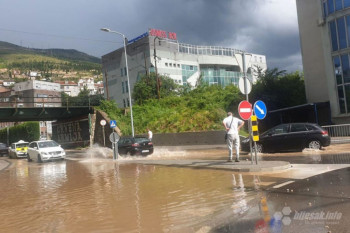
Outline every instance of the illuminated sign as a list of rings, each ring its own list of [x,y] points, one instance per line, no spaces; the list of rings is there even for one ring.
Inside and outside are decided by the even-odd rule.
[[[161,38],[167,38],[173,40],[177,40],[177,36],[176,33],[172,32],[167,32],[162,30],[154,29],[150,29],[149,32],[150,35],[153,36]]]

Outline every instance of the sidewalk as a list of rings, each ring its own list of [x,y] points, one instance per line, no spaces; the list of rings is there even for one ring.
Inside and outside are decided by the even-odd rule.
[[[8,167],[11,163],[4,159],[0,159],[0,172],[4,169]]]

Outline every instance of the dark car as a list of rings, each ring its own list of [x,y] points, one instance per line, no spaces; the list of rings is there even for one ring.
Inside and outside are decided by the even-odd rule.
[[[275,127],[263,133],[259,136],[259,140],[260,141],[256,142],[257,146],[257,152],[261,153],[264,152],[287,151],[299,150],[300,151],[305,148],[316,149],[320,149],[330,145],[330,138],[327,131],[320,126],[316,124],[310,123],[290,123],[288,124],[282,124]],[[243,151],[250,151],[249,141],[249,137],[241,141],[241,147]]]
[[[6,144],[2,143],[0,143],[0,156],[8,155],[8,148]]]
[[[120,155],[139,155],[146,156],[152,154],[154,150],[153,145],[153,143],[148,139],[144,137],[124,137],[119,140],[118,145],[118,151]]]

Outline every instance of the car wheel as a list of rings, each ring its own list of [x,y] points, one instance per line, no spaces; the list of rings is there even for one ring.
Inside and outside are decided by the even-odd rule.
[[[315,139],[316,140],[311,140],[308,144],[308,148],[310,149],[314,149],[318,150],[321,149],[321,145],[320,141],[319,141]]]
[[[40,155],[38,153],[38,163],[42,163],[43,162]]]
[[[263,153],[263,145],[259,143],[256,143],[256,149],[257,153]],[[253,151],[255,151],[255,146],[253,146]]]

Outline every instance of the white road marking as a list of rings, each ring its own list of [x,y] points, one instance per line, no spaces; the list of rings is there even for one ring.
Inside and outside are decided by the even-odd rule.
[[[282,183],[278,185],[273,186],[273,188],[277,189],[278,188],[282,187],[289,184],[294,183],[294,181],[288,181],[283,183]]]

